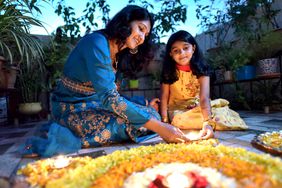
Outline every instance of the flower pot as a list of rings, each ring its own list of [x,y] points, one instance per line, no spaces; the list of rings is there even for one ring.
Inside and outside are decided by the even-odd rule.
[[[129,80],[129,88],[132,89],[138,89],[139,83],[140,82],[136,79],[137,80]]]
[[[42,109],[41,103],[39,102],[35,102],[31,103],[23,103],[19,104],[19,112],[26,115],[31,115],[38,114]]]
[[[268,106],[264,106],[264,113],[266,114],[270,113],[269,112],[270,107]]]
[[[257,76],[259,77],[275,75],[279,74],[279,62],[278,58],[271,58],[267,59],[263,59],[258,61],[257,64]]]
[[[3,56],[0,56],[0,88],[5,88],[6,79],[5,78],[5,72],[3,67],[4,67],[5,60]]]
[[[10,68],[6,69],[5,73],[6,83],[5,82],[6,88],[14,88],[17,76],[17,74],[19,69],[15,67],[8,67]]]
[[[236,79],[239,80],[247,80],[255,78],[256,74],[255,69],[256,71],[255,66],[251,65],[246,65],[240,68],[236,71]]]
[[[225,71],[224,74],[224,79],[227,81],[232,81],[233,80],[233,76],[232,71]]]

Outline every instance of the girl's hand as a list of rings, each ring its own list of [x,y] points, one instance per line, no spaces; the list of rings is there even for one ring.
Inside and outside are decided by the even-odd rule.
[[[155,98],[151,100],[149,105],[152,107],[157,111],[159,111],[159,105],[160,99],[159,98]]]
[[[214,136],[214,134],[212,126],[208,125],[204,125],[202,129],[199,134],[201,140],[202,139],[206,139],[213,138]]]

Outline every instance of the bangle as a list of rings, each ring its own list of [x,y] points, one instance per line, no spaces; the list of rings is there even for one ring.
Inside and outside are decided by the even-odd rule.
[[[210,120],[207,121],[203,121],[203,127],[208,125],[212,127],[212,128],[215,133],[216,127],[216,122],[210,119]]]
[[[203,122],[208,121],[213,119],[214,115],[212,114],[207,117],[207,118],[203,120]]]
[[[168,117],[162,117],[161,121],[165,123],[168,123]]]

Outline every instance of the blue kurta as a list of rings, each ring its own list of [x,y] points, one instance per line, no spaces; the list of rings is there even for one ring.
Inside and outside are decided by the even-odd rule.
[[[52,115],[57,123],[69,129],[77,136],[81,139],[83,146],[99,146],[105,144],[130,140],[137,142],[145,138],[144,136],[151,132],[142,127],[149,119],[154,118],[160,119],[159,115],[153,108],[144,106],[131,102],[123,97],[118,93],[115,81],[115,73],[110,56],[110,47],[107,39],[102,33],[94,32],[83,37],[71,53],[64,67],[64,77],[57,87],[52,96]]]

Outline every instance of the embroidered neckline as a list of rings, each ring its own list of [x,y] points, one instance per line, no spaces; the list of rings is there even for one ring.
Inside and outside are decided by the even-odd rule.
[[[177,69],[180,70],[187,72],[190,72],[191,70],[190,65],[180,65],[176,64]]]

